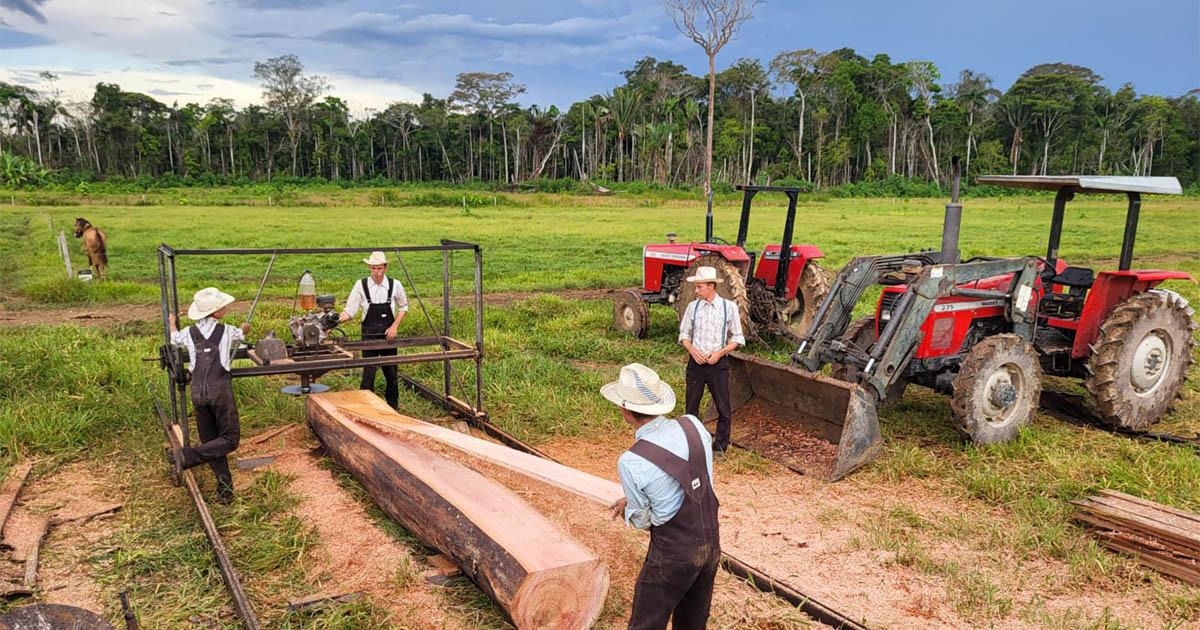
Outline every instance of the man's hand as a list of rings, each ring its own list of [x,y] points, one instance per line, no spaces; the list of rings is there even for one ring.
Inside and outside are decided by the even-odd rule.
[[[251,323],[247,322],[243,322],[240,327],[243,333],[244,334],[246,334],[250,331],[251,327]]]
[[[177,316],[173,313],[168,313],[168,321],[171,332],[178,332],[177,327]]]
[[[696,363],[702,365],[707,362],[707,358],[705,354],[694,347],[689,350],[689,354]]]
[[[617,519],[624,520],[624,516],[627,505],[627,499],[623,497],[609,507],[610,514],[613,519]]]
[[[388,340],[394,340],[396,336],[397,332],[397,327],[398,326],[394,325],[387,328],[385,332],[385,338]]]

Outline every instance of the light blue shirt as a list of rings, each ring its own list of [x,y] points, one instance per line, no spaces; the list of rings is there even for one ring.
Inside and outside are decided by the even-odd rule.
[[[681,507],[684,499],[683,489],[675,479],[646,459],[627,450],[618,460],[618,472],[627,502],[625,517],[626,523],[640,530],[664,524],[674,517]],[[686,460],[690,455],[684,431],[675,420],[660,416],[636,430],[635,436],[637,440],[647,440]],[[698,420],[691,416],[683,416],[694,424],[698,431],[704,448],[710,484],[713,478],[711,435]]]

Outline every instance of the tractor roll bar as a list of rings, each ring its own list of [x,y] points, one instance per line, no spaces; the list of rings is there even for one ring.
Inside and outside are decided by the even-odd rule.
[[[796,207],[798,194],[806,191],[798,187],[744,185],[738,185],[736,189],[744,191],[742,211],[736,245],[743,249],[747,235],[751,201],[758,192],[781,192],[786,194],[789,200],[776,277],[774,292],[779,297],[785,297],[787,290],[787,278],[790,265],[792,240],[794,231]]]

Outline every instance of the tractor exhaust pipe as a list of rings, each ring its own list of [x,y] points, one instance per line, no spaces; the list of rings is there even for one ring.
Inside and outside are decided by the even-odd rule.
[[[785,435],[798,430],[836,445],[836,454],[828,481],[837,481],[874,459],[882,451],[882,440],[874,395],[863,387],[734,351],[730,356],[730,388],[732,424],[737,441],[737,429],[747,419],[738,417],[746,413],[776,423]],[[715,408],[710,405],[705,420],[716,419]]]
[[[952,159],[952,167],[953,171],[951,187],[951,202],[946,205],[940,258],[940,264],[956,264],[960,262],[961,258],[958,246],[961,221],[962,207],[959,199],[961,172],[959,158],[955,155]]]

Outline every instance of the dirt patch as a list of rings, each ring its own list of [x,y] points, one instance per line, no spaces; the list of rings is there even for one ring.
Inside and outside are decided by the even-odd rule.
[[[1106,615],[1136,628],[1164,625],[1153,603],[1161,597],[1150,583],[1117,589],[1078,582],[1065,562],[1043,557],[1020,557],[1010,549],[989,545],[987,530],[994,528],[1006,533],[1021,526],[1013,517],[984,503],[952,495],[935,481],[907,479],[895,483],[854,477],[832,484],[770,464],[765,472],[734,473],[731,461],[716,464],[716,490],[721,502],[722,547],[726,551],[853,619],[864,619],[872,627],[954,628],[987,625],[998,627],[1034,627],[1049,624],[1088,625]],[[588,440],[558,439],[538,447],[566,464],[615,480],[615,461],[632,436],[618,432]],[[1187,588],[1169,583],[1160,588],[1175,595],[1186,596]],[[981,527],[969,536],[953,536],[953,527]]]
[[[269,465],[236,475],[246,479],[265,470],[273,470],[292,478],[287,489],[300,497],[300,504],[291,511],[307,525],[316,529],[319,541],[313,556],[316,560],[306,580],[312,587],[312,596],[330,596],[359,591],[376,606],[391,613],[393,623],[404,625],[419,619],[429,627],[452,629],[473,627],[468,623],[446,615],[443,588],[424,582],[420,574],[428,568],[425,559],[377,527],[361,504],[337,482],[331,472],[320,467],[319,444],[305,426],[297,423],[284,432],[275,434],[271,428],[259,434],[270,437],[238,452],[239,459],[246,459],[269,452],[277,457]]]
[[[110,328],[124,324],[146,321],[161,322],[161,308],[159,304],[110,304],[63,308],[32,304],[21,300],[10,299],[0,303],[0,326],[22,326],[70,324],[103,328]],[[554,295],[566,300],[583,300],[604,299],[615,291],[611,289],[572,289],[557,291],[500,292],[485,294],[485,306],[500,307],[546,295]],[[454,296],[451,302],[456,308],[472,304],[472,296]],[[234,306],[232,313],[242,313],[248,311],[250,303],[239,303]],[[440,297],[433,301],[426,299],[426,306],[432,310],[440,308]],[[275,302],[291,304],[291,298],[277,298]]]
[[[115,607],[115,594],[111,594],[93,578],[89,558],[112,549],[112,539],[117,529],[112,513],[93,518],[50,525],[46,538],[42,542],[39,560],[37,601],[76,606],[100,613]],[[11,517],[4,531],[6,541],[11,541],[14,547],[9,560],[23,563],[31,549],[38,521],[52,518],[69,519],[89,514],[122,502],[122,493],[119,486],[112,481],[117,475],[107,465],[96,462],[78,462],[28,483],[20,498],[20,505]],[[11,575],[14,567],[9,566],[4,574]]]
[[[0,303],[0,326],[25,326],[71,324],[104,328],[110,328],[131,322],[161,321],[161,310],[158,304],[117,304],[62,308],[20,308],[14,309]]]

